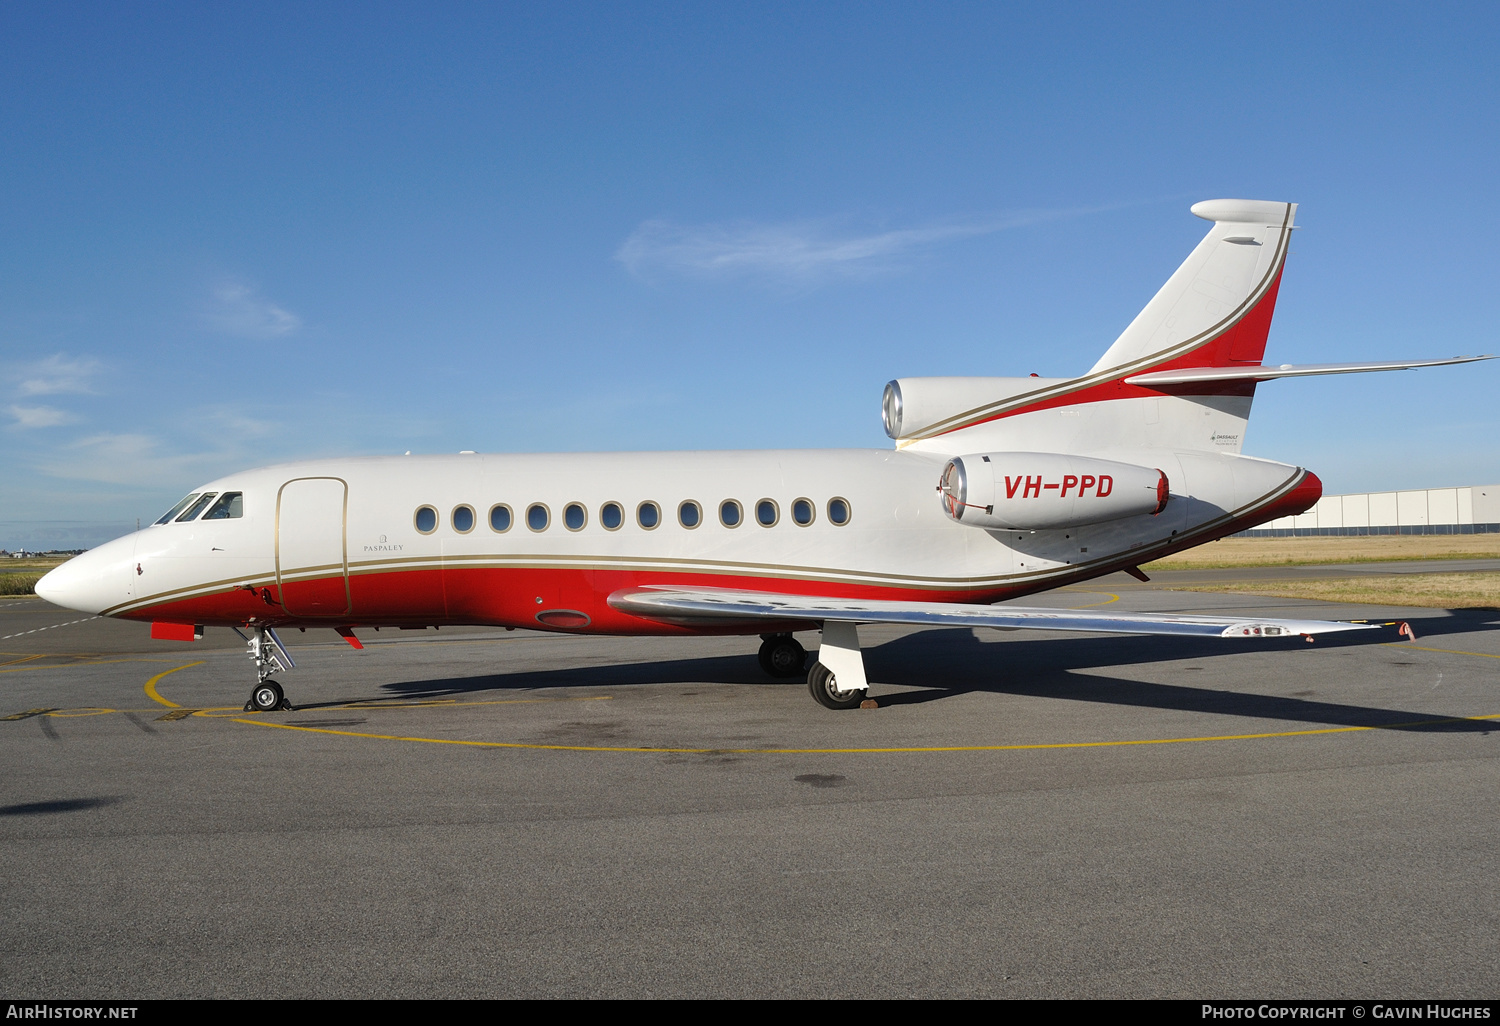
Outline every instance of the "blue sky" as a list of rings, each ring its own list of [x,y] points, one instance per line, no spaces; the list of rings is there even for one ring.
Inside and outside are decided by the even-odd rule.
[[[156,514],[197,483],[237,468],[315,455],[414,452],[880,446],[879,391],[890,377],[927,374],[1078,374],[1091,365],[1204,233],[1189,204],[1225,195],[1302,203],[1267,357],[1273,363],[1433,357],[1500,350],[1490,312],[1500,283],[1499,9],[1492,5],[1093,4],[223,5],[15,3],[0,14],[0,545],[93,544]],[[1262,385],[1245,451],[1314,468],[1331,492],[1500,482],[1500,368],[1471,367]]]

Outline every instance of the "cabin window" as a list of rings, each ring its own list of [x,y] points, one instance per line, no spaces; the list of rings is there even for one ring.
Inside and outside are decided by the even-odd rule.
[[[741,523],[743,518],[741,506],[737,501],[731,499],[722,502],[719,509],[719,517],[722,524],[729,528],[737,528]]]
[[[189,507],[186,511],[176,518],[176,522],[187,522],[193,520],[198,516],[214,497],[217,493],[209,492],[201,495],[198,500]]]
[[[756,506],[756,519],[763,527],[773,527],[779,520],[779,507],[774,500],[767,498],[759,501]]]
[[[507,505],[497,504],[489,510],[489,523],[492,530],[498,533],[504,533],[512,527],[513,516],[511,508]]]
[[[155,524],[164,524],[169,522],[179,513],[195,501],[198,497],[200,493],[191,493],[176,504],[159,519]]]
[[[203,520],[209,520],[241,518],[243,514],[242,492],[227,492],[222,494],[204,516]]]
[[[438,515],[436,509],[431,506],[422,506],[417,509],[414,516],[414,524],[419,533],[430,534],[435,530],[438,522]]]
[[[581,530],[587,522],[587,515],[584,506],[575,502],[567,505],[564,510],[564,523],[566,528],[571,531]]]
[[[815,507],[809,499],[799,498],[792,503],[791,511],[794,522],[800,526],[808,526],[815,520]]]
[[[454,508],[451,515],[452,528],[458,533],[469,533],[475,525],[476,519],[475,511],[469,505],[461,505]]]
[[[620,504],[616,502],[607,502],[600,509],[600,522],[605,529],[610,531],[617,530],[623,524],[623,510]]]
[[[827,507],[828,518],[830,522],[837,526],[843,526],[850,522],[851,516],[851,508],[847,499],[836,497],[829,500]]]
[[[537,503],[530,506],[527,511],[527,524],[530,530],[537,532],[545,531],[550,524],[550,511],[545,504]]]
[[[639,526],[646,530],[653,530],[659,525],[661,517],[660,508],[655,502],[647,501],[640,504],[637,510],[637,518]]]
[[[679,505],[678,514],[679,521],[682,526],[689,529],[693,529],[700,525],[702,519],[701,508],[694,500],[686,500]]]

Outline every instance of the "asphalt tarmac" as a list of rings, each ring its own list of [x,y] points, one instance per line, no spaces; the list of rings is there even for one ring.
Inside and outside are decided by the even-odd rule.
[[[1025,601],[1033,604],[1411,621],[1418,638],[1224,641],[862,627],[876,709],[833,713],[815,704],[803,685],[764,677],[751,638],[609,639],[488,630],[361,631],[367,649],[356,652],[327,630],[286,636],[299,667],[283,677],[294,712],[242,713],[253,675],[239,639],[222,629],[195,643],[152,642],[144,625],[85,618],[32,599],[0,599],[0,990],[15,998],[285,997],[878,997],[1495,998],[1500,973],[1500,613],[1340,606],[1243,595],[1168,592],[1157,585],[1247,575],[1245,571],[1181,571],[1142,585],[1122,575]]]

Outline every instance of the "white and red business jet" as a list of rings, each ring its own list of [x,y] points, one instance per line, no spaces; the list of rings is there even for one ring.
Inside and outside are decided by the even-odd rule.
[[[246,709],[290,708],[272,675],[293,666],[274,629],[328,626],[357,647],[354,628],[486,625],[615,635],[760,634],[762,666],[774,676],[799,676],[806,656],[791,632],[821,627],[823,638],[807,682],[815,699],[831,709],[858,706],[867,688],[856,625],[880,623],[1256,638],[1365,629],[1353,623],[1023,608],[989,603],[1072,584],[1137,565],[1311,507],[1321,495],[1321,482],[1306,469],[1239,455],[1256,384],[1272,378],[1431,366],[1475,359],[1269,367],[1261,364],[1297,205],[1215,199],[1191,207],[1213,229],[1088,373],[1072,380],[1031,377],[909,378],[887,384],[882,413],[895,450],[816,450],[376,457],[302,462],[232,474],[194,490],[152,526],[82,554],[44,576],[35,591],[50,602],[91,613],[152,622],[153,637],[191,641],[207,625],[231,626],[246,636],[258,680]]]

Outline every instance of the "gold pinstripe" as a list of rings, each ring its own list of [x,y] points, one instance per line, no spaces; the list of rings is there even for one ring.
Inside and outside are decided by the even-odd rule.
[[[1086,571],[1092,573],[1105,566],[1124,566],[1148,561],[1167,549],[1183,546],[1283,497],[1305,480],[1307,471],[1298,468],[1278,487],[1247,504],[1204,523],[1182,535],[1144,544],[1131,551],[1113,553],[1088,562],[1074,563],[1039,571],[978,576],[938,577],[770,563],[592,555],[508,554],[410,557],[398,560],[372,560],[348,565],[350,576],[424,569],[540,569],[621,570],[715,574],[726,576],[789,577],[800,581],[903,587],[915,591],[978,590],[1004,585],[1028,586],[1059,578],[1074,578]],[[259,573],[209,582],[145,596],[104,610],[99,615],[114,616],[155,605],[213,594],[230,588],[266,586],[277,582],[275,573]],[[342,564],[330,564],[286,575],[285,580],[299,580],[342,569]]]
[[[1287,204],[1276,255],[1262,280],[1243,303],[1219,323],[1169,349],[1153,353],[1129,363],[1066,382],[983,405],[949,417],[901,438],[897,443],[898,449],[917,441],[952,432],[995,417],[1004,412],[1115,380],[1185,354],[1211,342],[1232,328],[1263,298],[1283,266],[1289,244],[1291,204]]]

